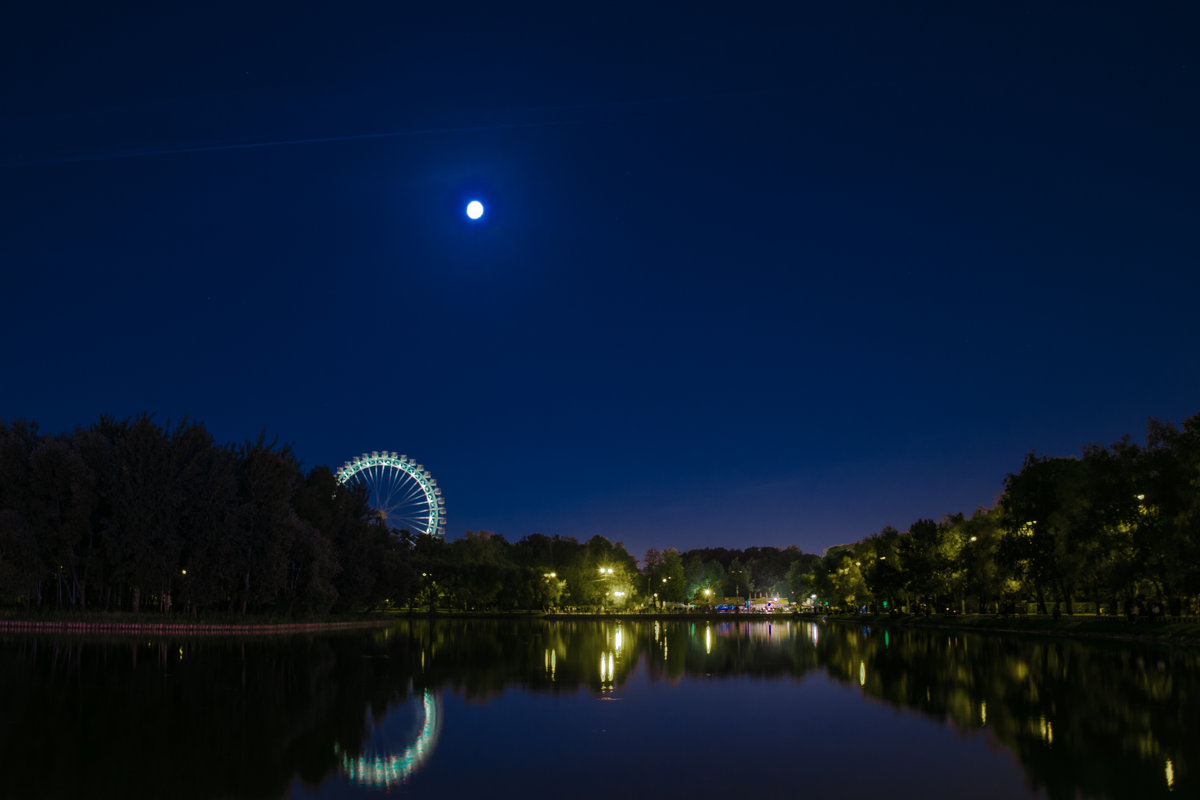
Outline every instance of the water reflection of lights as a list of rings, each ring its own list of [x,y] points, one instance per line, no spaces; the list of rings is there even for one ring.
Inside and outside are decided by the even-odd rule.
[[[818,626],[814,623],[810,623],[810,627],[811,639],[813,645],[816,646],[818,643]]]
[[[424,722],[413,743],[399,753],[364,753],[356,756],[342,752],[342,771],[352,783],[380,789],[389,789],[404,782],[423,766],[434,750],[440,731],[441,718],[439,702],[432,692],[425,690],[423,699]]]
[[[545,649],[544,662],[545,670],[551,681],[556,681],[556,666],[557,654],[555,649]]]
[[[710,627],[706,626],[705,633],[705,640],[706,654],[711,654],[712,644],[712,632]]]
[[[617,626],[614,636],[614,648],[617,653],[622,649],[623,637],[623,633],[621,628]]]
[[[1174,780],[1174,771],[1172,759],[1167,759],[1165,763],[1165,773],[1166,783],[1169,790],[1173,790]]]
[[[987,725],[987,706],[986,701],[980,701],[980,721],[981,725]]]
[[[1053,744],[1053,729],[1052,724],[1044,715],[1039,718],[1039,731],[1041,738],[1051,745]]]
[[[615,678],[615,654],[610,652],[608,653],[602,653],[600,657],[600,679],[602,691],[612,691],[613,685]]]
[[[866,679],[866,675],[865,662],[860,661],[859,677],[860,686],[865,686]]]

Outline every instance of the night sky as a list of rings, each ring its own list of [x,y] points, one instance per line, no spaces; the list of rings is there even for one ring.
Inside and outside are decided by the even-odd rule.
[[[423,462],[446,492],[449,537],[485,528],[515,540],[531,533],[610,537],[640,557],[648,547],[797,545],[809,553],[926,517],[990,506],[1027,451],[1064,456],[1130,434],[1140,441],[1148,416],[1178,422],[1200,410],[1200,11],[1195,3],[898,3],[613,5],[563,4],[215,4],[26,3],[0,18],[0,419],[35,419],[46,433],[151,411],[159,422],[200,419],[221,443],[278,434],[310,469],[372,450],[398,450]],[[487,205],[480,222],[465,217],[468,199]]]

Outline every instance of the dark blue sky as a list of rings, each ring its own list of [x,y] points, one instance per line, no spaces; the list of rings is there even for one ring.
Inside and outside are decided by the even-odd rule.
[[[989,505],[1029,450],[1062,456],[1142,430],[1148,416],[1179,421],[1200,409],[1200,223],[1200,17],[1193,3],[1117,4],[774,4],[752,10],[713,6],[437,4],[352,5],[25,4],[0,22],[0,262],[3,272],[0,419],[33,418],[47,432],[150,410],[159,420],[202,419],[221,442],[278,433],[311,468],[377,449],[399,450],[424,462],[445,489],[449,535],[485,528],[514,540],[530,533],[608,536],[639,556],[649,547],[791,545],[812,551],[916,520]],[[485,220],[471,225],[462,211],[473,196],[487,203]]]

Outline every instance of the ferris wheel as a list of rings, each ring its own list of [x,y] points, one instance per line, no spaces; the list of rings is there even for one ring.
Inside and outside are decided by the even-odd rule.
[[[368,491],[368,502],[378,520],[391,531],[404,530],[417,535],[444,535],[445,523],[445,502],[435,480],[424,467],[405,455],[389,452],[372,451],[346,462],[336,473],[337,482],[342,485],[365,485]]]

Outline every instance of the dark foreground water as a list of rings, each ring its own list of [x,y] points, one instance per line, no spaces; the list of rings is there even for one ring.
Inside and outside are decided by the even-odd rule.
[[[959,798],[1200,797],[1200,651],[791,623],[460,621],[408,621],[388,630],[260,639],[0,637],[0,797],[347,798],[391,794],[446,798]]]

